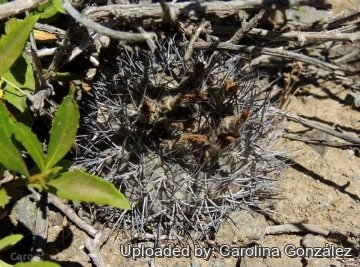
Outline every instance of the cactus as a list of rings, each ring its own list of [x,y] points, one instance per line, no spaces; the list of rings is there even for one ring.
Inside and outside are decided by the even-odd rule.
[[[197,239],[208,238],[218,227],[224,217],[237,208],[260,208],[264,199],[272,195],[275,188],[275,181],[268,177],[270,173],[281,169],[282,163],[275,158],[270,146],[278,136],[276,129],[277,118],[270,110],[269,92],[258,86],[259,74],[247,68],[242,57],[226,54],[195,51],[190,60],[184,61],[184,38],[177,36],[160,41],[160,47],[154,54],[141,47],[131,48],[119,45],[118,56],[113,66],[115,74],[101,73],[95,83],[92,91],[82,101],[82,134],[76,140],[81,153],[76,163],[87,170],[113,182],[131,201],[133,208],[131,212],[125,213],[109,208],[100,208],[97,215],[119,226],[132,228],[137,237],[147,233],[164,235],[177,239],[185,233],[192,232]]]

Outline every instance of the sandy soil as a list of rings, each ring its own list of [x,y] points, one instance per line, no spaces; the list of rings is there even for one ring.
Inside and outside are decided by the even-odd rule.
[[[277,247],[283,252],[286,245],[292,244],[297,247],[312,246],[319,246],[323,247],[328,243],[338,247],[351,247],[355,253],[359,251],[360,229],[359,221],[360,217],[360,164],[359,151],[354,148],[338,148],[321,145],[308,145],[303,142],[282,138],[276,146],[278,150],[286,152],[285,156],[291,164],[278,178],[281,192],[276,198],[271,200],[274,208],[272,213],[265,216],[267,225],[297,224],[299,223],[316,225],[325,230],[337,231],[347,236],[341,240],[337,238],[322,237],[318,235],[312,235],[306,231],[300,234],[265,235],[255,243],[264,247]],[[208,261],[194,257],[190,258],[143,258],[135,261],[121,257],[119,246],[123,239],[121,236],[112,235],[101,250],[102,255],[109,266],[189,266],[193,267],[208,266],[300,266],[360,266],[359,256],[349,259],[317,258],[287,257],[283,253],[281,258],[252,258],[238,259],[234,257],[224,258],[217,254]],[[347,91],[342,87],[329,82],[324,84],[322,88],[309,87],[299,88],[296,95],[292,97],[287,109],[292,113],[315,119],[327,124],[352,136],[358,136],[360,132],[360,117],[357,109],[345,104],[345,99]],[[53,256],[53,259],[67,261],[78,262],[85,266],[90,266],[89,258],[81,249],[81,244],[77,240],[86,237],[71,225],[74,236],[72,245],[60,253]],[[310,129],[293,122],[286,122],[287,133],[297,133],[304,137],[329,141],[342,141],[315,130]],[[244,246],[244,243],[233,243],[229,240],[229,245],[236,246]]]
[[[122,257],[120,253],[120,245],[124,240],[124,236],[112,234],[100,251],[105,261],[108,266],[149,266],[153,267],[168,266],[210,267],[230,266],[251,267],[302,266],[313,267],[337,266],[360,267],[360,158],[359,147],[334,147],[323,145],[309,144],[284,137],[276,144],[276,150],[284,152],[283,156],[289,163],[289,167],[278,177],[280,192],[274,199],[268,200],[273,206],[272,212],[265,214],[252,213],[254,220],[249,219],[247,229],[230,226],[222,231],[234,233],[221,238],[223,243],[236,247],[241,247],[254,245],[272,248],[278,248],[282,253],[280,258],[239,258],[233,257],[225,258],[216,253],[207,261],[197,257],[185,258],[141,258],[136,261]],[[310,85],[300,86],[290,100],[286,110],[292,113],[326,124],[334,129],[355,137],[360,137],[360,109],[349,102],[347,96],[349,90],[342,86],[326,80],[318,86]],[[82,242],[88,237],[74,226],[64,223],[64,219],[60,218],[57,222],[53,222],[49,230],[49,242],[56,241],[61,235],[63,247],[55,246],[51,259],[63,262],[64,266],[92,266],[90,258],[83,250]],[[327,244],[352,249],[353,256],[349,258],[320,258],[288,257],[283,253],[286,246],[292,245],[299,248],[323,247]],[[308,224],[315,225],[322,230],[331,231],[331,236],[318,235],[306,230],[296,234],[292,233],[273,235],[265,234],[265,227],[285,224]],[[328,142],[335,141],[344,142],[319,131],[310,129],[297,123],[288,121],[284,125],[287,134],[298,135],[302,137]],[[338,9],[345,8],[347,4],[360,1],[342,1],[332,0]],[[247,232],[249,235],[241,241],[231,239],[238,234],[235,232],[242,233]],[[245,220],[246,215],[235,219],[239,221]],[[309,16],[305,16],[310,20],[315,18]],[[153,246],[149,242],[144,246]],[[265,226],[259,224],[265,221]]]
[[[341,231],[351,237],[345,246],[353,246],[359,248],[360,227],[359,223],[360,215],[360,159],[356,149],[344,149],[322,146],[308,145],[298,141],[293,141],[284,138],[278,143],[278,148],[289,151],[287,157],[291,158],[293,165],[284,172],[279,178],[280,185],[283,190],[279,199],[274,201],[275,212],[271,219],[273,224],[303,223],[321,225],[325,228]],[[358,136],[360,131],[360,113],[349,106],[344,105],[346,93],[343,87],[327,82],[322,88],[304,88],[298,92],[302,95],[293,97],[287,109],[293,113],[313,118],[331,125],[335,125],[339,129],[350,135]],[[297,132],[309,137],[332,141],[337,139],[314,130],[310,130],[298,124],[290,122],[287,127],[290,132]],[[279,245],[285,242],[300,246],[300,240],[299,236],[282,235],[284,236],[266,236],[264,241],[266,244]],[[303,266],[300,258],[292,259],[292,266]],[[269,260],[270,266],[286,266],[280,264],[275,260]],[[330,266],[318,264],[310,266]],[[357,265],[350,266],[360,266],[359,260]]]
[[[306,231],[296,234],[265,235],[265,228],[262,233],[258,225],[249,225],[247,229],[236,229],[240,232],[249,232],[253,231],[253,235],[258,234],[257,241],[232,242],[232,236],[228,237],[228,244],[235,247],[240,247],[254,243],[264,247],[279,248],[282,253],[285,246],[292,245],[299,248],[310,247],[323,247],[327,244],[339,247],[352,248],[353,258],[321,258],[287,257],[283,252],[280,258],[245,258],[239,259],[235,257],[224,258],[217,253],[207,261],[195,257],[189,258],[144,258],[134,261],[120,256],[119,245],[122,241],[122,236],[112,236],[101,250],[106,262],[110,266],[149,266],[153,267],[178,266],[202,267],[237,266],[246,267],[309,266],[346,266],[350,267],[360,266],[359,250],[360,246],[360,156],[359,147],[345,147],[341,148],[322,145],[309,144],[283,137],[276,146],[276,150],[285,152],[284,157],[289,161],[289,167],[278,177],[280,194],[270,201],[274,205],[271,213],[265,215],[253,214],[254,217],[263,216],[267,226],[290,224],[310,224],[315,225],[320,229],[332,231],[332,236],[323,236]],[[296,94],[291,96],[287,110],[292,113],[326,124],[334,129],[355,137],[360,137],[360,109],[347,101],[348,89],[332,82],[326,81],[317,86],[307,85],[297,88]],[[302,137],[324,141],[343,141],[323,133],[289,121],[284,126],[287,134],[296,134]],[[66,250],[57,255],[58,259],[80,262],[85,266],[90,266],[89,257],[76,246],[72,246]],[[345,1],[331,0],[335,7],[332,12],[336,13],[358,1]],[[304,16],[310,20],[315,18],[310,16]],[[260,220],[255,220],[251,223],[257,224]],[[74,229],[74,237],[79,230]],[[245,219],[241,217],[239,221]]]

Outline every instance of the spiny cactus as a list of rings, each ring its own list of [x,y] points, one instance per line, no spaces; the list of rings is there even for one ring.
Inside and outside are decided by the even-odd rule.
[[[270,196],[274,187],[274,181],[268,177],[269,173],[278,170],[281,163],[274,158],[274,153],[268,150],[276,136],[276,116],[269,111],[268,93],[257,85],[258,73],[245,71],[245,62],[241,57],[228,54],[214,54],[195,51],[189,61],[184,60],[184,40],[177,36],[162,41],[161,47],[153,54],[145,48],[118,46],[117,57],[113,62],[113,75],[103,72],[94,84],[94,88],[83,102],[82,135],[78,136],[77,144],[81,152],[77,163],[89,171],[102,176],[116,184],[132,202],[133,210],[127,214],[110,208],[102,208],[97,214],[122,227],[131,227],[135,235],[151,234],[164,235],[175,239],[190,231],[198,238],[209,237],[228,213],[240,207],[259,206],[263,199]]]

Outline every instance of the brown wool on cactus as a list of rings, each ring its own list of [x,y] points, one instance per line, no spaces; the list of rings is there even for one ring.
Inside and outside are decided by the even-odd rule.
[[[182,37],[176,36],[161,41],[161,46],[153,55],[145,48],[130,49],[119,45],[113,76],[101,74],[92,91],[84,99],[82,121],[82,134],[77,138],[82,157],[76,161],[84,168],[111,181],[124,192],[132,204],[132,211],[124,213],[111,208],[102,207],[98,213],[110,223],[130,228],[137,236],[148,233],[166,235],[173,240],[190,232],[196,239],[209,238],[228,214],[239,208],[262,208],[264,198],[270,197],[276,186],[268,174],[280,170],[283,163],[275,158],[275,152],[271,151],[271,145],[278,135],[274,130],[277,118],[270,110],[269,93],[257,86],[258,74],[253,71],[243,71],[246,61],[231,54],[218,54],[214,56],[210,53],[195,51],[189,61],[184,60],[185,49]]]

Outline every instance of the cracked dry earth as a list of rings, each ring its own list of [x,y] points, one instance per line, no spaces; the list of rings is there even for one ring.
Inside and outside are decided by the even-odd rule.
[[[265,216],[257,213],[237,212],[230,216],[233,222],[237,222],[237,227],[227,221],[216,236],[217,243],[238,247],[256,244],[265,247],[278,247],[281,252],[281,258],[247,258],[239,259],[235,257],[225,258],[216,253],[207,261],[197,257],[187,258],[140,258],[135,261],[121,256],[119,246],[124,241],[121,236],[112,235],[100,251],[108,266],[180,266],[198,267],[213,266],[250,266],[267,266],[271,267],[280,266],[360,266],[360,259],[358,253],[360,245],[360,204],[360,161],[358,148],[339,148],[321,145],[307,144],[301,141],[296,141],[283,137],[276,145],[276,150],[284,151],[291,164],[278,178],[281,193],[272,200],[273,212]],[[346,102],[348,90],[331,82],[325,82],[321,88],[312,86],[300,87],[296,95],[291,97],[287,110],[293,113],[325,123],[351,136],[360,136],[360,122],[359,109]],[[336,258],[317,258],[287,257],[284,253],[284,247],[289,244],[299,247],[324,247],[326,243],[346,247],[351,247],[355,253],[354,257],[346,259]],[[307,232],[272,235],[264,234],[267,226],[298,223],[316,225],[325,230],[337,231],[347,236],[342,238],[331,238]],[[86,235],[70,225],[73,235],[72,245],[51,258],[55,260],[64,260],[79,263],[83,266],[91,266],[89,258],[80,248]],[[286,134],[298,134],[303,137],[326,141],[341,141],[333,137],[305,127],[294,122],[285,122]],[[53,236],[58,236],[54,231]],[[146,247],[151,243],[145,243]]]

